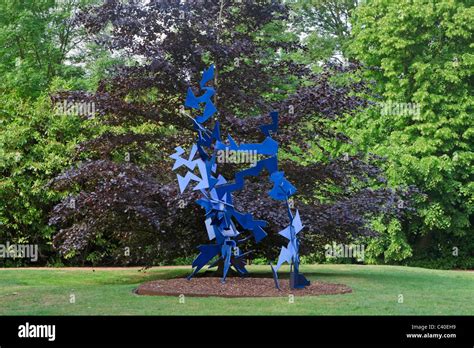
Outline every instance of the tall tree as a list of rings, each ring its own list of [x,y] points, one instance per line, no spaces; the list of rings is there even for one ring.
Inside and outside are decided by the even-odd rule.
[[[300,35],[308,48],[303,57],[308,59],[308,63],[314,65],[331,58],[339,60],[345,60],[347,48],[351,35],[351,18],[360,1],[354,0],[316,0],[314,1],[304,1],[292,3],[292,18],[291,25],[292,29]]]
[[[73,14],[82,6],[93,1],[79,0],[66,0],[62,1],[48,0],[37,1],[17,0],[0,2],[0,73],[2,77],[0,84],[0,89],[9,92],[13,90],[23,97],[37,97],[42,92],[46,92],[52,79],[57,76],[69,79],[82,74],[82,69],[71,64],[67,65],[65,63],[71,50],[77,47],[82,38],[77,31],[77,27],[73,24]]]
[[[0,240],[14,244],[21,243],[39,244],[40,262],[55,262],[58,258],[56,252],[52,252],[51,243],[53,229],[48,224],[48,214],[54,203],[58,201],[58,194],[43,187],[47,182],[71,165],[71,155],[75,142],[80,135],[82,121],[78,117],[58,113],[51,110],[50,99],[48,93],[52,87],[55,91],[58,85],[76,87],[75,83],[70,82],[83,75],[83,70],[79,67],[66,64],[69,57],[68,53],[80,39],[78,28],[73,26],[72,18],[79,5],[90,0],[40,1],[28,1],[17,0],[0,2],[0,99]],[[25,263],[25,259],[2,259],[2,265]]]
[[[474,7],[467,1],[404,1],[396,2],[377,0],[362,5],[356,13],[354,24],[354,39],[351,49],[354,56],[373,68],[368,71],[369,78],[377,80],[378,93],[382,96],[376,108],[353,119],[346,131],[366,150],[387,156],[387,174],[392,184],[415,184],[428,196],[415,218],[391,232],[399,240],[387,251],[388,245],[378,248],[378,254],[390,258],[400,252],[400,242],[409,241],[414,247],[415,258],[440,259],[439,263],[431,266],[450,267],[472,267],[474,249],[473,216],[474,203],[473,141],[474,127],[472,90],[473,82],[473,23]]]

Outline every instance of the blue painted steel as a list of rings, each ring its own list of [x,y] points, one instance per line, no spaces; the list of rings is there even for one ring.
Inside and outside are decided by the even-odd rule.
[[[282,247],[276,266],[271,266],[276,286],[280,289],[277,271],[285,261],[290,265],[290,288],[302,288],[309,285],[309,281],[299,272],[299,243],[298,234],[303,228],[298,210],[294,215],[288,199],[296,192],[296,188],[285,178],[283,171],[278,171],[278,142],[271,137],[278,129],[278,112],[274,111],[270,113],[272,123],[260,126],[260,130],[267,137],[260,143],[245,143],[239,144],[228,134],[226,144],[221,137],[219,122],[216,121],[212,132],[202,125],[218,111],[211,99],[215,93],[215,89],[206,85],[214,76],[214,64],[204,71],[199,85],[202,95],[196,96],[189,87],[184,106],[203,112],[193,119],[198,136],[187,157],[183,148],[177,147],[175,153],[170,156],[175,162],[172,169],[176,170],[184,166],[188,169],[184,177],[177,174],[178,184],[182,194],[192,182],[193,190],[199,190],[203,196],[195,202],[205,209],[205,225],[209,240],[215,243],[197,247],[200,253],[192,263],[193,271],[188,277],[189,280],[206,265],[211,262],[210,268],[222,261],[223,273],[222,282],[224,282],[231,266],[241,275],[249,274],[245,268],[246,257],[250,252],[242,253],[238,245],[251,238],[241,238],[240,228],[250,232],[257,243],[268,235],[263,229],[268,224],[264,221],[254,219],[252,214],[239,212],[234,207],[232,193],[244,187],[246,176],[259,176],[263,170],[267,171],[274,186],[268,193],[273,199],[286,201],[290,224],[278,233],[289,241],[287,245]],[[255,154],[268,157],[259,160],[252,166],[236,173],[233,181],[229,182],[221,175],[216,175],[217,169],[216,158],[218,151],[231,151],[251,151]]]

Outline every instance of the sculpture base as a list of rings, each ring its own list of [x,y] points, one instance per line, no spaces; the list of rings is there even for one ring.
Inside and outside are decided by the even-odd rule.
[[[134,292],[140,295],[173,296],[183,295],[187,296],[210,297],[208,296],[226,297],[272,297],[287,296],[291,294],[295,296],[312,296],[349,293],[353,290],[345,285],[328,283],[316,281],[312,281],[311,284],[303,289],[290,289],[288,279],[280,279],[281,290],[276,289],[273,278],[253,278],[249,277],[241,278],[228,278],[224,284],[221,283],[221,279],[217,277],[197,277],[190,280],[183,278],[151,281],[141,284]]]

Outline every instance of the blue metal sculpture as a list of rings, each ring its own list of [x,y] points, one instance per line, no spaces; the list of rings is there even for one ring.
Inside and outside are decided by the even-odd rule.
[[[205,85],[214,77],[214,66],[212,65],[204,71],[200,83],[200,88],[204,93],[197,97],[189,87],[184,106],[203,111],[202,115],[192,118],[198,137],[187,158],[181,156],[186,152],[179,146],[170,157],[175,160],[173,171],[185,165],[188,170],[185,176],[177,175],[179,187],[182,194],[191,182],[197,183],[192,189],[201,191],[202,198],[196,201],[205,209],[205,224],[209,239],[215,243],[197,247],[200,253],[192,263],[193,271],[187,278],[190,279],[209,262],[215,259],[209,267],[214,267],[221,261],[223,265],[223,283],[231,266],[241,275],[246,275],[245,258],[250,252],[242,253],[237,246],[251,237],[242,238],[237,226],[249,231],[257,243],[267,236],[263,228],[268,224],[261,220],[255,220],[251,213],[241,213],[233,207],[232,192],[243,189],[246,176],[259,176],[263,169],[267,170],[274,185],[269,194],[274,200],[286,200],[290,225],[278,233],[289,240],[287,247],[282,247],[276,267],[272,266],[276,287],[280,289],[277,272],[281,265],[287,261],[290,265],[290,288],[303,288],[310,283],[299,271],[299,245],[298,234],[303,227],[297,210],[294,216],[288,200],[297,190],[286,180],[282,171],[278,171],[278,143],[270,136],[278,130],[278,112],[270,112],[272,124],[259,126],[266,138],[262,143],[249,143],[237,144],[230,135],[227,136],[228,144],[224,143],[221,138],[219,122],[215,122],[212,132],[203,125],[217,110],[211,99],[215,93],[214,89]],[[249,168],[236,173],[233,182],[229,182],[221,175],[217,175],[217,167],[216,158],[219,151],[248,151],[268,157],[257,161]]]

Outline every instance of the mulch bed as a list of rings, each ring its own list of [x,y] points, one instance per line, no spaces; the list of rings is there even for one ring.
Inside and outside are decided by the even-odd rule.
[[[297,289],[291,290],[289,287],[289,280],[285,279],[280,280],[281,291],[275,288],[275,284],[273,278],[244,278],[234,277],[228,278],[223,285],[219,277],[198,277],[190,280],[183,278],[151,281],[141,284],[134,292],[140,295],[175,296],[183,295],[188,296],[207,297],[211,296],[226,297],[272,297],[287,296],[291,294],[295,296],[312,296],[349,293],[353,290],[344,284],[333,284],[316,281],[312,281],[310,285],[303,289]]]

